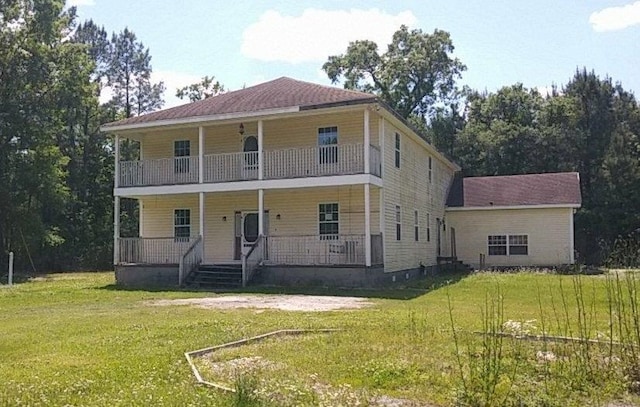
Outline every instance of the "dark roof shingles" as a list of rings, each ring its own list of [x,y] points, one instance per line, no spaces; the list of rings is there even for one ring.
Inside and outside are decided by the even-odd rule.
[[[579,175],[575,172],[531,174],[522,175],[477,177],[463,178],[462,183],[462,188],[451,188],[447,203],[448,207],[478,207],[501,206],[546,205],[581,205],[581,197]]]
[[[117,126],[194,117],[238,113],[250,113],[266,110],[292,107],[311,108],[326,105],[346,104],[355,102],[364,103],[376,100],[376,96],[371,94],[343,89],[300,81],[285,77],[282,77],[274,80],[243,89],[218,95],[207,99],[163,110],[106,124],[104,127]]]

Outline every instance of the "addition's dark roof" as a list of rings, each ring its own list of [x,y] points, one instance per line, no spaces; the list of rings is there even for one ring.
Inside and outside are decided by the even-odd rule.
[[[531,174],[521,175],[456,178],[450,190],[447,203],[448,207],[475,207],[541,205],[558,205],[577,206],[581,205],[581,196],[579,176],[578,172]]]
[[[274,80],[243,89],[222,94],[203,100],[163,110],[106,124],[104,128],[126,125],[148,123],[159,121],[193,118],[201,116],[206,116],[239,113],[252,113],[274,109],[295,108],[302,110],[339,105],[357,104],[377,101],[376,95],[300,81],[286,77],[282,77]]]

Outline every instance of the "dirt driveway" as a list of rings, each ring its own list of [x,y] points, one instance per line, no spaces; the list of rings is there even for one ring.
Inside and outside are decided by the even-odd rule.
[[[157,306],[182,305],[191,305],[197,307],[209,309],[233,309],[244,308],[267,309],[275,309],[289,311],[319,312],[340,310],[357,309],[373,305],[368,299],[355,297],[318,296],[308,295],[225,295],[212,297],[183,299],[149,301],[147,304]]]

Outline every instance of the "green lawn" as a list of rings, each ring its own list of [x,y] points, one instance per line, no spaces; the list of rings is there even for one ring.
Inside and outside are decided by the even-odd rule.
[[[525,273],[509,275],[485,274],[454,278],[448,286],[426,280],[408,290],[342,292],[314,290],[313,294],[372,296],[373,307],[357,310],[316,313],[244,310],[208,310],[185,306],[156,307],[145,304],[146,300],[198,297],[223,294],[181,291],[137,291],[117,290],[113,285],[113,273],[51,274],[0,290],[0,406],[26,405],[31,406],[129,406],[136,405],[173,406],[234,405],[235,397],[197,385],[183,356],[184,352],[284,328],[342,328],[341,332],[298,339],[272,340],[229,353],[229,357],[260,356],[287,367],[278,377],[298,377],[293,387],[315,382],[338,389],[347,384],[355,392],[363,391],[369,396],[383,395],[443,405],[453,405],[461,386],[450,320],[449,298],[458,334],[462,365],[480,358],[483,337],[470,332],[482,330],[482,310],[500,290],[503,298],[504,320],[537,320],[533,323],[540,331],[541,303],[547,332],[560,334],[569,332],[560,322],[563,314],[560,287],[562,283],[572,334],[580,328],[576,312],[573,277]],[[571,366],[557,374],[568,379],[552,385],[539,379],[541,365],[535,361],[535,353],[544,348],[538,342],[516,345],[519,353],[506,352],[509,368],[518,357],[525,360],[515,376],[501,375],[498,393],[507,391],[522,404],[536,405],[546,391],[561,405],[583,405],[587,399],[602,403],[615,399],[637,400],[629,397],[616,375],[590,376],[596,383],[572,382]],[[580,278],[590,335],[608,332],[607,280],[604,276]],[[294,391],[284,385],[275,392]]]

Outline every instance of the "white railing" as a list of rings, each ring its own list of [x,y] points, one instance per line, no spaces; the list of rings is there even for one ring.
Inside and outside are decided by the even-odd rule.
[[[196,238],[185,238],[164,237],[160,238],[118,238],[119,250],[119,264],[179,264],[183,255],[193,244]]]
[[[184,253],[181,257],[179,263],[179,276],[178,285],[182,286],[184,279],[202,263],[203,257],[203,241],[200,235]]]
[[[381,177],[381,168],[382,164],[381,155],[381,151],[378,146],[370,145],[370,173],[379,177]]]
[[[263,261],[265,256],[265,236],[260,235],[247,254],[242,254],[242,286],[245,287],[251,280],[255,272],[260,265]]]
[[[198,172],[199,168],[197,155],[196,156],[180,157],[135,161],[124,161],[120,162],[119,187],[146,186],[197,183],[199,177]]]
[[[264,179],[278,179],[357,174],[364,174],[364,144],[347,144],[343,145],[316,146],[267,151],[264,152]],[[199,183],[199,165],[197,156],[120,162],[119,187],[126,187]],[[204,156],[203,182],[210,183],[251,180],[258,180],[258,152],[241,152],[237,153],[215,154]],[[379,146],[370,145],[370,172],[374,175],[381,176],[382,159]]]
[[[258,152],[241,152],[239,153],[218,154],[208,155],[204,156],[204,182],[209,183],[249,180],[258,179]]]
[[[355,174],[364,172],[364,152],[362,144],[352,144],[348,145],[331,145],[268,151],[264,151],[265,179],[276,179],[333,175]]]
[[[268,255],[269,263],[276,264],[299,265],[365,265],[365,252],[364,235],[345,235],[321,237],[317,235],[303,235],[301,236],[267,236],[268,246]]]

